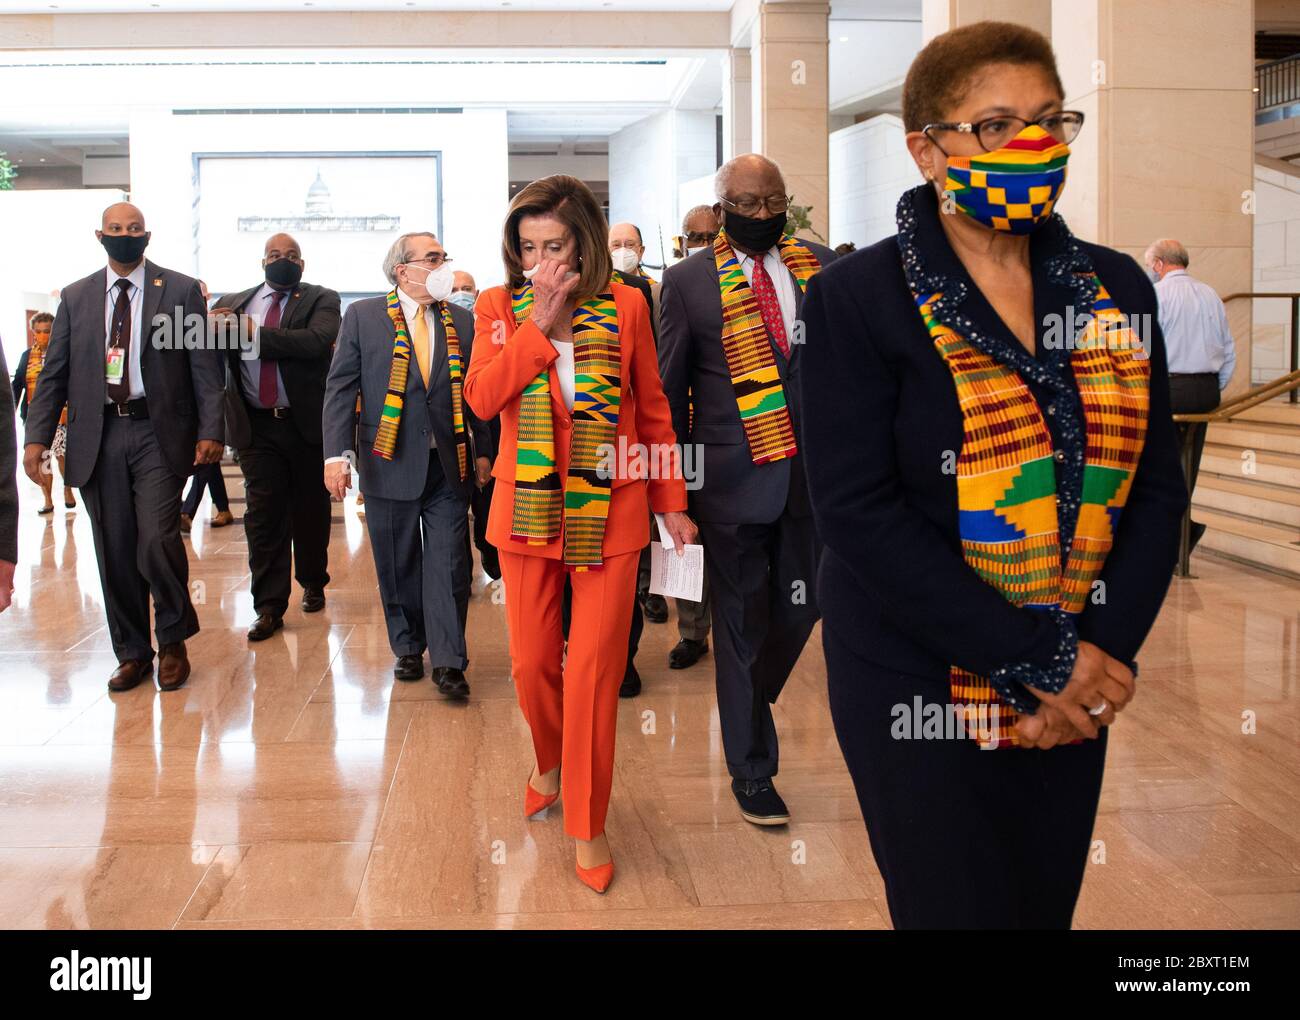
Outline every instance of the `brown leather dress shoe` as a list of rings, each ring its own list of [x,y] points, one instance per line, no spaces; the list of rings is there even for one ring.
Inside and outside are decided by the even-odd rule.
[[[218,528],[228,526],[234,523],[234,519],[233,514],[228,510],[215,512],[209,523],[211,528]]]
[[[184,642],[161,645],[159,652],[158,686],[164,691],[173,691],[183,686],[189,677],[191,671]]]
[[[266,614],[259,614],[247,634],[248,640],[254,642],[262,641],[272,636],[274,632],[283,626],[283,619]]]
[[[121,692],[131,690],[150,677],[152,673],[152,662],[145,660],[127,660],[120,663],[111,675],[108,682],[108,689],[112,692]]]

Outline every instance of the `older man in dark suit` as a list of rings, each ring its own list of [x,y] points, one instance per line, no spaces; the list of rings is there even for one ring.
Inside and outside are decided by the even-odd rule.
[[[423,654],[427,648],[435,684],[445,696],[467,697],[465,627],[471,578],[467,518],[471,488],[487,481],[492,455],[490,432],[464,401],[461,386],[474,341],[474,316],[449,300],[455,280],[445,249],[431,233],[411,233],[396,240],[385,260],[384,272],[394,287],[387,295],[355,302],[347,310],[328,377],[323,414],[326,489],[340,501],[351,481],[351,462],[358,463],[368,527],[397,679],[410,682],[423,677]],[[358,393],[361,398],[360,424],[354,428]]]
[[[232,348],[228,353],[226,416],[229,442],[239,451],[247,500],[245,519],[255,620],[248,633],[249,641],[265,640],[282,626],[291,591],[291,568],[303,590],[302,611],[312,613],[324,609],[331,517],[330,497],[324,486],[321,416],[326,380],[340,323],[340,298],[336,291],[301,281],[305,263],[297,241],[281,232],[266,240],[262,264],[264,283],[218,301],[211,314],[220,321],[240,322],[243,334],[252,337],[251,358]]]
[[[180,687],[191,673],[184,642],[200,629],[188,589],[188,561],[179,530],[181,490],[194,465],[218,462],[223,450],[223,366],[208,337],[206,309],[196,280],[143,259],[149,237],[141,211],[127,202],[108,207],[97,235],[107,252],[109,266],[63,288],[39,387],[28,411],[24,468],[37,481],[63,405],[68,405],[66,483],[81,489],[89,511],[111,637],[119,665],[108,681],[110,691],[127,691],[151,676],[154,651],[149,633],[149,601],[152,594],[159,661],[158,685],[165,691]]]
[[[772,781],[778,766],[777,736],[771,711],[818,617],[814,594],[817,545],[798,442],[800,349],[803,337],[799,314],[807,280],[836,256],[831,250],[785,235],[789,199],[779,167],[764,157],[752,153],[732,159],[717,172],[715,213],[723,227],[712,245],[666,270],[661,293],[660,367],[678,441],[694,445],[701,486],[690,493],[690,514],[699,524],[712,603],[717,694],[724,748],[734,793],[744,819],[759,825],[785,824],[790,816]]]

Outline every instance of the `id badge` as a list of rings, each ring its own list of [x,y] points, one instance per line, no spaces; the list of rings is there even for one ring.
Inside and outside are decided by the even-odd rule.
[[[125,350],[120,347],[109,347],[106,352],[105,377],[107,385],[114,385],[122,382],[125,369]]]

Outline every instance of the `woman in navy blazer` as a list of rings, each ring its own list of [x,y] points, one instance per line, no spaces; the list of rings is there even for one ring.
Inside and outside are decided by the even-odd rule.
[[[1131,257],[1075,239],[1052,207],[1064,181],[1065,156],[1083,117],[1060,109],[1063,95],[1048,41],[1024,27],[984,22],[937,37],[917,57],[903,90],[909,149],[927,181],[901,197],[898,235],[841,258],[811,281],[805,306],[802,446],[823,554],[818,581],[832,713],[897,927],[1068,927],[1082,881],[1104,766],[1106,728],[1134,695],[1135,657],[1162,604],[1176,556],[1179,522],[1186,500],[1170,414],[1165,356],[1152,286]],[[1130,349],[1091,363],[1073,314],[1090,309],[1107,330],[1106,309],[1119,309],[1138,329],[1101,335],[1130,340]],[[996,750],[996,730],[946,725],[944,714],[967,686],[993,692],[980,707],[1013,719]],[[969,468],[982,455],[1009,464],[1022,437],[1048,455],[1006,469],[1028,493],[1007,484],[1005,497],[975,505],[990,473]],[[1056,601],[1025,597],[1016,585],[1042,564],[1061,596]],[[1077,570],[1074,549],[1105,557],[1096,577]],[[1095,463],[1106,445],[1132,458],[1127,471]],[[1052,544],[1050,559],[1024,569],[1039,534]],[[1099,362],[1117,371],[1099,381],[1084,367]],[[1021,395],[1018,409],[1002,401],[1008,387]],[[1090,546],[1087,528],[1105,535],[1103,546]],[[1099,478],[1116,484],[1098,497]],[[1105,413],[1123,424],[1100,426]]]

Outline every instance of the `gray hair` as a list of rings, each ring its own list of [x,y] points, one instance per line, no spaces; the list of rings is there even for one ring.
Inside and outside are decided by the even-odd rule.
[[[394,241],[383,261],[383,271],[390,284],[396,286],[398,281],[395,272],[396,267],[409,261],[406,243],[412,237],[428,237],[437,239],[435,233],[424,231],[417,231],[401,235]]]
[[[1161,239],[1154,242],[1148,249],[1146,253],[1146,258],[1158,258],[1167,263],[1179,266],[1185,269],[1189,266],[1189,256],[1184,246],[1178,241],[1174,239]]]

